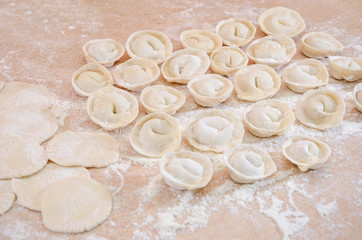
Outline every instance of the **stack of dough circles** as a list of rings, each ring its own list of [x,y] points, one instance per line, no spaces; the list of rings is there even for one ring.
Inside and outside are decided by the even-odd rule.
[[[126,49],[129,56],[133,58],[136,57],[146,58],[154,61],[158,64],[163,62],[172,52],[172,44],[169,38],[164,34],[158,31],[146,30],[134,32],[129,37],[126,42]]]
[[[0,180],[0,215],[2,215],[10,209],[15,199],[15,195],[11,188],[11,180]]]
[[[343,44],[329,34],[322,32],[310,32],[302,36],[302,53],[308,57],[320,59],[322,59],[328,56],[333,55],[342,51],[343,49]]]
[[[362,83],[360,83],[356,85],[353,90],[353,98],[355,103],[358,110],[362,112]]]
[[[210,57],[211,62],[210,64],[210,68],[211,68],[213,72],[224,75],[232,74],[242,67],[247,65],[248,61],[249,60],[247,56],[240,48],[234,46],[231,46],[227,47],[222,47],[212,53]]]
[[[46,152],[49,159],[58,164],[64,166],[100,167],[104,167],[114,163],[119,159],[119,151],[120,145],[115,138],[105,133],[99,132],[74,132],[68,130],[56,135],[49,141],[46,148]]]
[[[215,33],[206,30],[194,29],[190,29],[192,30],[187,30],[182,32],[180,36],[181,43],[182,43],[185,48],[188,48],[200,50],[205,52],[208,54],[216,50],[222,46],[222,41],[220,37],[220,36]]]
[[[113,130],[122,127],[126,126],[133,121],[134,121],[138,114],[138,102],[135,96],[131,94],[126,91],[116,88],[112,86],[107,86],[109,87],[104,87],[91,94],[88,98],[87,103],[87,111],[92,121],[99,125],[106,130]]]
[[[217,34],[220,36],[224,44],[229,46],[234,45],[238,47],[244,46],[245,45],[249,43],[254,37],[256,32],[256,28],[252,23],[251,21],[241,18],[231,18],[220,21],[217,25],[216,30]]]
[[[362,58],[357,58],[338,56],[329,56],[328,60],[330,72],[334,79],[343,79],[349,81],[349,82],[356,81],[362,78]]]

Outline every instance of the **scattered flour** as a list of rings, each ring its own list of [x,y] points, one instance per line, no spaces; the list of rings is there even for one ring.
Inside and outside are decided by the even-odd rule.
[[[334,212],[338,210],[338,206],[336,200],[333,201],[328,203],[322,203],[324,202],[318,203],[316,204],[316,208],[318,212],[321,217],[327,217],[329,214]]]

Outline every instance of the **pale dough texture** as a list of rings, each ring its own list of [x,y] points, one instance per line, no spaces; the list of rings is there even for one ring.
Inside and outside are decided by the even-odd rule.
[[[343,49],[343,44],[329,34],[322,32],[311,32],[304,34],[301,40],[302,40],[302,53],[308,57],[320,59],[322,59],[325,57],[333,55],[342,51]]]
[[[0,180],[0,215],[2,215],[11,208],[15,199],[15,195],[11,188],[11,181],[9,180]]]
[[[181,33],[180,38],[181,42],[185,48],[188,48],[200,50],[206,52],[208,55],[222,46],[222,40],[219,35],[216,34],[207,30],[196,29],[192,29],[190,30],[186,30]]]
[[[350,82],[356,81],[362,78],[362,58],[356,58],[340,56],[329,56],[328,60],[329,64],[329,69],[332,76],[336,79],[342,79],[346,80]]]
[[[212,53],[210,57],[211,62],[210,64],[210,68],[211,68],[213,72],[224,75],[232,74],[233,73],[244,66],[246,66],[249,60],[247,55],[239,48],[234,46],[231,46],[227,47],[222,47]]]
[[[252,23],[251,21],[241,18],[228,18],[230,19],[226,19],[219,22],[216,27],[216,31],[220,37],[221,37],[224,44],[229,46],[233,45],[237,47],[240,47],[245,45],[249,43],[254,37],[256,32],[256,28]]]

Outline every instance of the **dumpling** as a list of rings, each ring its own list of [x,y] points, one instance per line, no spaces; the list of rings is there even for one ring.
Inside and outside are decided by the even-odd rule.
[[[362,83],[360,83],[356,85],[353,90],[353,96],[357,109],[362,112]]]
[[[223,110],[205,110],[196,114],[193,121],[189,125],[186,130],[187,138],[188,142],[194,147],[200,150],[205,151],[211,151],[219,153],[227,150],[241,143],[244,136],[244,130],[243,125],[240,119],[236,116],[230,112]]]
[[[112,76],[107,69],[103,66],[95,62],[91,62],[83,66],[73,74],[72,79],[72,85],[76,93],[81,96],[89,96],[90,94],[103,87],[112,85],[114,82]]]
[[[258,137],[270,137],[270,136],[283,134],[293,123],[295,119],[294,115],[290,107],[285,103],[275,99],[270,100],[266,100],[259,102],[253,104],[249,109],[244,112],[244,119],[249,132]]]
[[[182,45],[186,48],[188,48],[200,50],[205,52],[209,54],[222,46],[222,41],[220,37],[220,36],[215,33],[205,30],[196,29],[192,29],[190,30],[186,30],[181,33],[180,38]]]
[[[181,143],[181,132],[180,125],[177,119],[165,113],[158,112],[160,113],[153,113],[149,114],[138,120],[134,126],[131,131],[131,135],[130,140],[132,147],[139,153],[146,156],[151,157],[162,157],[165,153],[174,151],[178,149]]]
[[[111,67],[118,60],[122,57],[125,51],[125,50],[124,46],[120,43],[115,41],[115,40],[107,38],[108,39],[97,39],[91,40],[87,42],[83,45],[83,53],[87,62],[96,62],[106,67]]]
[[[345,111],[345,104],[342,97],[336,92],[326,89],[324,90],[310,90],[303,94],[299,100],[296,105],[295,114],[297,119],[303,124],[309,127],[318,129],[323,130],[332,127],[336,125],[343,120],[344,115]]]
[[[11,186],[11,180],[0,180],[0,216],[2,215],[9,210],[12,206],[15,199],[15,193],[12,191]]]
[[[96,91],[89,96],[87,102],[87,111],[92,121],[99,125],[106,130],[113,130],[122,127],[126,126],[133,121],[134,121],[138,114],[138,102],[136,97],[126,91],[116,88],[112,86],[107,86],[109,87],[104,87]]]
[[[231,47],[222,47],[212,53],[210,57],[211,62],[210,66],[213,72],[223,75],[226,75],[231,74],[235,72],[244,66],[246,66],[249,60],[246,54],[239,48],[234,46],[229,46]]]
[[[302,32],[305,28],[305,23],[303,19],[297,11],[283,7],[276,7],[265,10],[259,17],[258,22],[261,29],[265,34],[270,35],[280,35],[284,34],[293,37],[297,35]]]
[[[144,58],[138,58],[134,57],[120,64],[114,69],[113,74],[116,85],[134,91],[141,91],[145,87],[149,86],[153,82],[157,80],[160,74],[160,69],[155,61]]]
[[[343,44],[336,39],[332,36],[326,33],[322,32],[309,32],[302,37],[302,50],[303,54],[309,57],[313,58],[322,59],[325,57],[341,52],[343,49]]]
[[[252,23],[251,21],[241,18],[230,18],[221,21],[217,24],[216,29],[217,34],[220,36],[224,44],[229,46],[232,45],[239,47],[243,46],[249,43],[254,37],[256,32],[256,28]]]
[[[338,56],[329,56],[328,60],[329,64],[329,69],[332,76],[336,79],[344,79],[351,82],[356,81],[362,78],[362,58],[357,58]]]
[[[202,106],[207,107],[211,107],[223,102],[232,94],[233,86],[230,80],[221,76],[217,74],[206,74],[192,79],[187,85],[188,89],[193,97],[196,103]]]
[[[309,169],[317,169],[321,167],[324,162],[328,159],[331,153],[329,146],[325,143],[315,138],[307,136],[295,136],[288,139],[283,145],[283,154],[289,161],[298,166],[301,171],[306,171]]]
[[[198,152],[184,151],[178,152],[172,152],[165,154],[160,164],[160,171],[166,183],[173,188],[179,190],[194,190],[202,188],[206,186],[210,181],[212,177],[213,173],[213,165],[210,159],[206,156]]]
[[[256,40],[250,44],[246,50],[247,54],[251,60],[258,64],[265,64],[275,68],[279,67],[289,62],[296,52],[296,45],[293,39],[285,35],[278,35],[274,36],[269,36]]]
[[[299,60],[289,65],[285,68],[281,74],[283,80],[290,89],[295,92],[299,93],[303,93],[311,89],[326,85],[328,84],[329,79],[329,75],[327,70],[324,64],[317,60],[313,59],[302,59],[304,60]]]
[[[187,84],[192,78],[199,76],[205,73],[208,69],[210,64],[210,60],[208,55],[204,52],[199,50],[191,49],[183,49],[173,53],[166,59],[161,68],[162,73],[165,79],[169,82],[174,82],[183,84]]]
[[[152,85],[154,86],[147,87],[142,90],[140,97],[140,102],[145,109],[147,113],[159,112],[163,112],[171,115],[175,114],[177,110],[181,108],[185,102],[186,98],[184,94],[178,90],[174,88],[163,85]]]
[[[141,31],[138,31],[131,34],[128,38],[126,42],[126,49],[129,56],[133,58],[135,57],[146,58],[154,61],[158,64],[163,62],[172,52],[173,47],[171,42],[169,38],[164,34],[162,32],[150,30],[145,30]]]
[[[236,146],[232,149],[225,153],[224,158],[225,163],[229,171],[230,176],[235,182],[242,183],[250,183],[266,178],[270,176],[276,172],[276,166],[270,155],[261,148],[255,145],[247,144],[241,144]]]
[[[249,101],[257,101],[274,96],[279,89],[281,85],[281,81],[278,75],[273,68],[266,65],[258,64],[254,64],[249,66],[244,67],[237,71],[233,78],[233,82],[235,90],[239,99]]]

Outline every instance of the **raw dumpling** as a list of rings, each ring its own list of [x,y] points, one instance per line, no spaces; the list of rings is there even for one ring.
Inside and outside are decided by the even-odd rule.
[[[309,32],[302,37],[302,50],[303,54],[309,57],[313,58],[322,59],[325,57],[341,52],[343,49],[343,45],[337,40],[332,36],[326,33],[322,32]]]
[[[285,103],[275,99],[271,100],[266,100],[253,104],[248,110],[244,112],[244,119],[249,132],[258,137],[269,137],[274,135],[278,135],[282,134],[291,126],[295,119],[294,115],[290,107]]]
[[[91,62],[83,66],[73,74],[72,79],[72,85],[76,93],[81,96],[89,96],[90,94],[103,87],[111,85],[114,83],[113,79],[107,68],[95,62]]]
[[[249,101],[257,101],[274,96],[279,89],[280,89],[281,81],[278,75],[273,68],[266,65],[258,64],[254,64],[241,68],[234,76],[233,81],[235,90],[239,99]]]
[[[185,102],[186,98],[184,94],[178,90],[174,88],[163,85],[152,85],[154,86],[147,87],[142,90],[140,97],[140,102],[145,109],[147,113],[160,112],[169,113],[167,114],[174,115],[177,110],[181,108]]]
[[[213,173],[213,165],[210,159],[206,156],[198,152],[184,151],[178,152],[172,152],[165,154],[160,164],[160,171],[166,183],[173,188],[179,190],[194,190],[202,188],[206,186],[210,181],[212,177]]]
[[[100,89],[90,95],[87,101],[87,111],[92,121],[99,125],[103,128],[107,130],[113,130],[118,128],[123,127],[134,121],[138,114],[138,102],[136,98],[131,94],[126,91],[116,88],[112,86],[108,86]]]
[[[180,125],[177,119],[165,113],[158,112],[160,113],[152,113],[138,120],[134,126],[131,131],[131,135],[130,140],[132,147],[139,153],[146,156],[151,157],[162,157],[165,153],[174,151],[178,149],[181,143],[181,132]]]
[[[294,40],[286,35],[278,35],[274,36],[268,36],[257,40],[251,43],[247,48],[246,52],[250,59],[252,59],[255,63],[260,64],[265,64],[275,68],[283,65],[289,62],[296,52],[296,46]]]
[[[241,144],[236,146],[231,150],[225,153],[224,160],[229,171],[230,176],[235,182],[242,183],[251,183],[268,177],[273,174],[276,170],[276,166],[270,155],[261,148],[255,145],[245,144]]]
[[[10,209],[15,199],[15,195],[11,188],[11,180],[0,180],[0,215],[2,215]]]
[[[283,145],[283,155],[290,161],[298,166],[301,171],[306,171],[309,169],[316,169],[321,167],[324,162],[328,159],[331,153],[329,146],[325,143],[315,138],[307,136],[295,136],[288,139]]]
[[[165,79],[169,82],[174,82],[184,84],[186,84],[193,78],[203,74],[208,70],[210,63],[209,56],[202,51],[193,49],[183,49],[173,53],[166,59],[161,68],[162,73]]]
[[[222,110],[205,110],[196,114],[194,119],[189,125],[186,130],[188,140],[191,145],[200,150],[204,151],[223,152],[241,143],[244,136],[244,130],[243,125],[240,119],[230,112]]]
[[[331,75],[336,79],[344,79],[351,82],[356,81],[362,78],[362,60],[361,58],[357,58],[338,56],[330,56],[328,59],[329,63],[329,67]]]
[[[48,160],[45,153],[43,147],[39,145],[39,143],[31,139],[24,137],[0,136],[0,179],[8,179],[18,177],[22,177],[27,176],[33,174],[38,171],[44,167]]]
[[[41,199],[44,192],[50,187],[54,184],[66,178],[73,177],[77,176],[90,178],[90,174],[85,168],[81,167],[64,167],[56,165],[57,164],[50,163],[38,172],[30,176],[25,177],[21,178],[13,178],[11,182],[11,186],[17,197],[17,201],[21,206],[26,207],[33,210],[40,211],[41,209]]]
[[[223,102],[230,96],[233,89],[233,86],[230,80],[221,76],[217,74],[206,74],[192,79],[187,85],[188,89],[193,97],[196,103],[202,106],[207,107],[211,107]]]
[[[329,79],[329,75],[327,70],[324,64],[317,60],[313,59],[302,59],[304,60],[299,60],[289,65],[285,68],[281,74],[283,80],[292,91],[299,93],[303,93],[311,89],[326,85],[328,84]]]
[[[209,54],[222,46],[222,41],[220,37],[215,33],[206,30],[194,29],[190,29],[192,30],[187,30],[182,32],[180,36],[180,38],[182,45],[186,48],[188,48],[200,50],[205,52]]]
[[[122,57],[125,51],[125,50],[124,46],[120,43],[117,42],[112,39],[106,38],[108,39],[97,39],[91,40],[84,44],[83,47],[83,53],[85,57],[87,62],[96,62],[106,67],[111,67],[118,60]]]
[[[131,58],[123,63],[118,65],[114,70],[113,74],[116,85],[130,90],[137,91],[141,91],[145,87],[149,86],[153,82],[157,80],[160,74],[160,69],[155,61],[144,58]]]
[[[210,66],[213,72],[224,75],[232,74],[242,67],[247,65],[249,59],[248,58],[246,54],[239,48],[234,46],[229,46],[231,47],[222,47],[212,53],[210,57],[211,61],[211,62]]]
[[[145,30],[132,33],[127,40],[126,44],[126,48],[127,52],[130,57],[137,57],[146,58],[154,61],[158,64],[163,62],[172,52],[172,44],[170,40],[166,35],[162,33],[157,31],[148,30]]]
[[[332,127],[336,125],[343,120],[345,109],[345,104],[342,97],[336,92],[326,89],[324,90],[310,90],[303,94],[299,100],[296,105],[295,113],[298,120],[303,124],[309,127],[318,129],[323,130]]]
[[[115,138],[105,133],[99,132],[73,132],[68,130],[56,135],[48,142],[46,149],[47,155],[49,159],[58,164],[64,166],[100,167],[104,167],[114,163],[119,159],[119,151],[120,145]]]
[[[303,19],[297,11],[283,7],[275,7],[265,10],[259,17],[258,22],[262,31],[268,35],[280,35],[284,34],[293,37],[297,35],[302,32],[305,28],[305,23]]]
[[[229,46],[232,45],[239,47],[243,46],[247,44],[254,38],[256,30],[256,28],[252,23],[251,21],[241,18],[230,18],[221,21],[217,24],[216,29],[217,34],[220,36],[224,44]]]
[[[91,178],[81,177],[70,177],[72,178],[67,178],[53,185],[53,186],[43,193],[41,201],[41,211],[43,222],[46,228],[54,232],[67,233],[80,233],[85,231],[89,231],[104,221],[110,213],[112,208],[112,196],[106,188]]]
[[[357,109],[362,112],[362,83],[360,83],[356,85],[353,90],[353,96]]]

